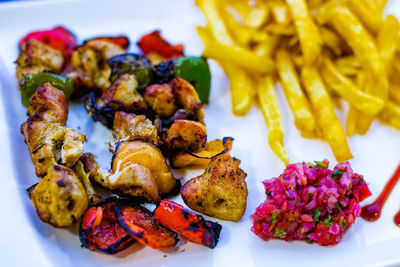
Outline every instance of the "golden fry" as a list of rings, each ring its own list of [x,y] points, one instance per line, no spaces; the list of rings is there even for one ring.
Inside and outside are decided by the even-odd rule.
[[[380,27],[378,33],[377,42],[377,46],[380,52],[381,57],[382,61],[389,72],[391,68],[391,64],[397,49],[400,42],[400,25],[396,18],[392,15],[388,16]],[[374,115],[368,115],[364,114],[366,115],[362,115],[357,119],[356,128],[357,133],[361,135],[365,135],[368,131],[375,117]],[[364,88],[364,91],[368,93],[374,94],[376,86],[370,76],[369,79]]]
[[[377,40],[377,46],[380,52],[381,57],[383,62],[389,71],[391,69],[391,65],[394,59],[394,56],[400,44],[400,24],[394,16],[388,15],[385,20],[379,29]]]
[[[349,106],[349,110],[347,115],[346,124],[346,132],[348,136],[352,136],[355,132],[356,130],[357,118],[362,115],[359,111],[352,106]],[[366,74],[364,71],[360,70],[357,75],[356,83],[358,88],[364,88],[366,81]],[[345,63],[352,63],[351,57],[348,57],[348,60],[343,61],[343,65]],[[342,64],[341,62],[336,62],[336,64]]]
[[[303,54],[305,64],[308,66],[319,63],[321,55],[322,40],[317,27],[312,19],[307,6],[304,0],[285,0],[291,12],[291,15],[294,21],[296,28],[297,33],[300,43]]]
[[[390,99],[395,103],[400,105],[400,79],[399,75],[394,75],[391,77],[390,92]]]
[[[267,1],[268,4],[273,17],[275,22],[278,24],[283,26],[288,25],[291,21],[291,19],[288,8],[287,7],[283,1],[277,0],[270,0],[272,1]]]
[[[330,29],[326,27],[320,26],[319,30],[323,43],[333,51],[336,56],[338,56],[342,55],[343,51],[344,42],[343,41],[335,32]]]
[[[346,136],[338,118],[335,113],[333,104],[322,80],[316,68],[312,67],[305,67],[302,69],[301,78],[302,82],[310,99],[318,123],[322,130],[323,139],[327,140],[338,162],[342,162],[350,159],[353,157],[347,142]]]
[[[198,7],[202,10],[207,22],[210,26],[211,31],[215,39],[220,43],[229,46],[234,46],[235,44],[230,36],[225,24],[219,11],[217,5],[217,1],[211,0],[196,0],[195,2]]]
[[[367,114],[376,114],[383,108],[384,102],[379,98],[375,97],[360,90],[356,87],[352,81],[339,73],[335,68],[332,62],[328,57],[324,56],[323,60],[323,64],[321,70],[321,74],[326,84],[330,87],[342,97],[351,105],[363,112]]]
[[[374,33],[378,32],[379,28],[383,21],[382,18],[382,9],[380,9],[380,5],[377,5],[373,2],[379,2],[379,0],[347,0],[347,5],[350,9],[361,21],[368,29]]]
[[[297,128],[301,133],[304,137],[308,137],[315,136],[316,132],[316,124],[311,109],[310,104],[303,91],[300,85],[297,73],[295,69],[291,58],[289,53],[286,50],[282,49],[276,52],[276,61],[277,69],[281,82],[283,88],[290,107],[295,118],[295,124]]]
[[[381,98],[385,101],[388,96],[388,83],[386,69],[381,59],[380,55],[373,39],[354,14],[346,7],[345,3],[336,1],[332,1],[327,4],[326,3],[317,17],[321,23],[327,23],[333,26],[338,33],[344,38],[347,43],[353,50],[360,63],[371,76],[375,85],[369,93],[377,96]]]
[[[268,7],[265,2],[260,1],[256,1],[253,5],[249,5],[248,1],[231,1],[226,4],[226,9],[230,14],[233,19],[234,17],[236,21],[242,25],[254,28],[257,28],[261,26],[268,20],[269,16],[269,11]]]
[[[233,114],[240,116],[247,114],[253,103],[253,98],[255,94],[254,89],[254,85],[253,87],[252,81],[248,75],[244,70],[233,65],[228,62],[223,63],[219,62],[226,74],[229,80],[230,86],[231,95],[232,103],[232,110]]]
[[[400,106],[390,101],[389,101],[385,106],[379,115],[379,118],[385,123],[400,130]]]
[[[269,33],[279,35],[287,36],[291,36],[295,34],[296,32],[295,26],[291,24],[286,26],[278,24],[269,24],[264,27],[264,29]]]
[[[289,159],[287,154],[284,148],[283,139],[283,131],[282,118],[280,109],[277,97],[275,91],[273,78],[270,76],[265,76],[259,81],[257,94],[260,107],[264,117],[268,130],[268,141],[270,146],[272,150],[285,164],[289,164]]]
[[[224,62],[229,62],[241,67],[245,68],[247,70],[259,73],[271,73],[274,71],[275,65],[272,59],[262,57],[250,51],[243,48],[237,47],[228,46],[211,39],[206,28],[202,27],[197,27],[198,33],[205,44],[205,50],[203,51],[203,55],[210,58],[220,60]]]

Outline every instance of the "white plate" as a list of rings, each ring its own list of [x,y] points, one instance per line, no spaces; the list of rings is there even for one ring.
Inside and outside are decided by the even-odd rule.
[[[359,219],[345,235],[341,243],[334,247],[323,247],[302,242],[263,241],[250,231],[251,223],[249,218],[257,206],[265,198],[261,180],[280,175],[284,166],[270,150],[267,143],[267,133],[261,113],[255,106],[246,117],[234,117],[231,113],[230,94],[227,81],[219,67],[212,63],[213,76],[211,102],[206,109],[206,122],[210,140],[230,135],[235,138],[232,154],[242,160],[242,167],[248,174],[247,182],[249,191],[247,211],[239,223],[219,221],[223,226],[219,245],[213,250],[188,242],[175,251],[158,251],[136,245],[132,248],[115,256],[102,255],[82,248],[75,230],[56,229],[40,221],[24,189],[37,182],[27,148],[19,131],[20,124],[26,120],[25,109],[20,103],[13,61],[17,58],[17,41],[31,30],[47,28],[62,24],[73,30],[82,41],[93,36],[124,33],[129,36],[134,50],[136,40],[144,33],[160,28],[164,36],[173,43],[184,43],[187,54],[199,55],[203,47],[196,34],[195,25],[203,23],[202,15],[190,1],[159,1],[155,0],[137,1],[105,1],[19,2],[0,5],[0,50],[1,108],[0,134],[1,156],[0,200],[2,204],[0,249],[2,266],[98,266],[107,265],[130,266],[244,266],[353,266],[400,265],[400,228],[396,227],[391,219],[400,206],[400,187],[395,188],[384,209],[381,219],[375,223],[369,223]],[[354,169],[364,175],[376,197],[400,160],[400,132],[374,122],[367,136],[348,138],[355,158],[351,162]],[[293,124],[293,118],[280,89],[277,88],[284,116],[285,144],[292,162],[327,158],[334,164],[334,157],[327,144],[319,140],[302,139]],[[107,143],[111,136],[109,131],[86,116],[82,104],[74,104],[70,109],[68,126],[82,131],[88,138],[85,149],[96,154],[104,167],[108,167],[111,156],[107,151]],[[400,2],[392,0],[387,12],[400,15]],[[186,173],[186,179],[194,174]]]

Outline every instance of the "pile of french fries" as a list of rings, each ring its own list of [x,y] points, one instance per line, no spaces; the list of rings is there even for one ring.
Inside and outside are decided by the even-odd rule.
[[[347,142],[346,135],[365,134],[375,118],[400,130],[400,24],[394,16],[383,16],[383,10],[388,0],[200,0],[196,0],[196,4],[203,12],[208,25],[197,27],[198,33],[205,45],[204,56],[214,59],[221,65],[230,81],[233,111],[234,115],[245,115],[257,98],[264,116],[269,133],[268,139],[271,149],[284,163],[288,163],[289,159],[283,145],[283,132],[281,112],[276,94],[276,83],[280,82],[287,100],[295,119],[295,125],[303,137],[324,139],[329,143],[338,162],[345,161],[353,157]],[[334,111],[334,102],[340,97],[349,103],[345,132]]]

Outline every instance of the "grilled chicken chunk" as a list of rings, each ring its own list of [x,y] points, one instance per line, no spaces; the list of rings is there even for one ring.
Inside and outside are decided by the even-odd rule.
[[[29,149],[32,161],[35,166],[36,174],[39,177],[43,177],[49,168],[59,163],[68,166],[66,167],[71,167],[76,163],[83,151],[83,144],[85,140],[85,136],[78,132],[72,129],[66,128],[55,123],[50,123],[46,121],[37,121],[29,119],[25,123],[21,125],[21,132],[24,136]]]
[[[64,58],[62,53],[54,48],[39,41],[32,39],[26,41],[21,49],[19,56],[16,62],[17,64],[17,78],[19,82],[24,75],[38,73],[44,70],[47,70],[59,73],[62,69],[64,65]]]
[[[81,183],[72,170],[66,167],[58,165],[56,165],[49,168],[47,174],[40,182],[29,189],[28,190],[30,198],[41,220],[56,227],[66,227],[71,225],[79,220],[86,210],[88,206],[88,199],[85,191]]]
[[[157,134],[157,130],[150,120],[149,120],[143,115],[138,115],[122,112],[115,112],[113,128],[113,135],[114,143],[118,143],[122,141],[128,141],[138,139],[140,139],[153,144],[157,146],[159,142],[159,138]]]
[[[144,93],[144,98],[146,102],[153,111],[160,116],[169,117],[173,116],[178,108],[175,99],[172,89],[169,84],[154,84],[147,87]]]
[[[55,88],[48,83],[46,83],[44,87],[38,89],[33,96],[29,107],[27,113],[29,117],[33,117],[38,120],[43,120],[47,121],[51,123],[57,123],[65,127],[68,115],[68,102],[63,92]]]
[[[233,158],[227,154],[223,154],[212,159],[207,168],[203,174],[188,181],[181,189],[181,195],[183,200],[190,208],[194,210],[210,216],[225,220],[238,221],[242,218],[246,208],[248,190],[245,180],[246,174],[243,170],[239,168],[240,160]]]
[[[93,94],[86,106],[94,119],[101,122],[109,127],[113,125],[114,115],[116,111],[120,111],[136,113],[144,112],[147,108],[146,102],[137,90],[138,83],[134,75],[129,74],[125,74],[120,77],[117,80],[109,89],[105,91],[99,99],[95,100]]]
[[[167,132],[166,137],[164,141],[170,151],[175,151],[182,150],[186,148],[193,152],[197,152],[201,150],[205,146],[207,139],[207,135],[205,126],[200,122],[193,121],[189,120],[175,120],[172,125]]]
[[[111,70],[107,62],[107,60],[114,56],[125,53],[125,49],[122,47],[106,39],[99,38],[87,41],[82,45],[78,47],[73,53],[71,62],[73,70],[68,72],[67,77],[74,78],[77,86],[75,94],[79,95],[83,95],[91,91],[98,91],[103,92],[109,88],[111,84],[110,83],[109,78]]]
[[[179,106],[183,107],[187,111],[195,115],[198,121],[203,122],[204,118],[204,114],[203,107],[204,105],[199,98],[198,94],[194,88],[190,83],[183,79],[178,77],[173,79],[170,83],[172,89],[176,100]]]

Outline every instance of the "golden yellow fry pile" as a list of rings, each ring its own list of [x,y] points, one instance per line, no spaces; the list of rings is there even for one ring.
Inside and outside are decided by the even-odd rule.
[[[196,0],[196,5],[202,10],[208,26],[196,28],[205,45],[204,56],[214,59],[222,66],[230,82],[233,111],[234,115],[246,115],[256,98],[264,115],[269,134],[268,139],[271,149],[285,163],[289,162],[283,143],[283,131],[281,114],[275,90],[276,81],[280,82],[295,119],[295,125],[303,137],[320,137],[329,143],[337,160],[344,161],[352,158],[345,133],[334,111],[334,98],[341,97],[349,103],[346,127],[347,134],[365,134],[375,118],[400,130],[400,24],[394,16],[383,16],[383,10],[387,0]]]

